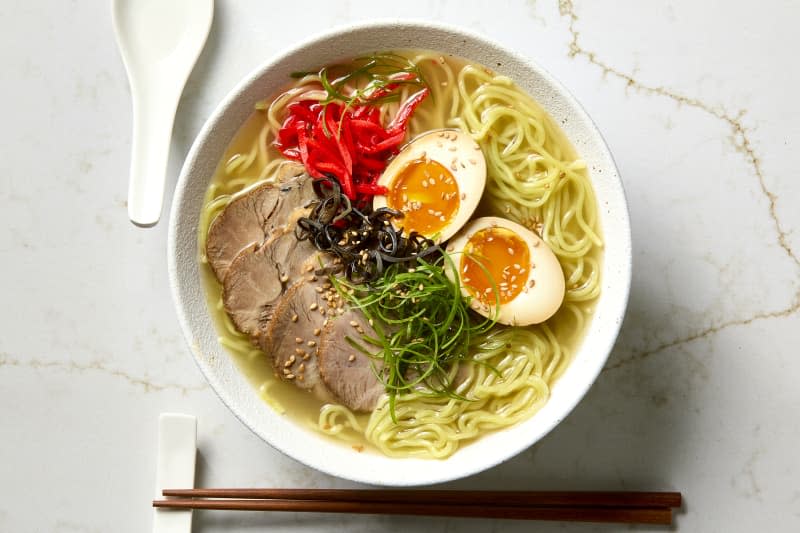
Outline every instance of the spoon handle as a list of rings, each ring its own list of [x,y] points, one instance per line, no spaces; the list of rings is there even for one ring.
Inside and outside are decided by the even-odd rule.
[[[149,91],[145,92],[133,91],[133,129],[130,178],[128,196],[128,212],[131,222],[141,226],[151,226],[157,223],[161,215],[166,174],[174,120],[180,92],[163,87],[159,95]],[[170,98],[169,92],[177,92],[176,96]]]

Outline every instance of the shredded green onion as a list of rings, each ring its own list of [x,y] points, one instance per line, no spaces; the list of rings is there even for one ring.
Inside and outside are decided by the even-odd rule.
[[[327,94],[324,104],[339,100],[348,105],[376,105],[399,100],[400,96],[397,91],[402,86],[409,85],[429,87],[419,67],[409,59],[393,53],[377,53],[355,59],[346,65],[335,65],[321,69],[318,73],[323,88]],[[294,77],[301,77],[311,73],[298,72],[291,75]],[[377,91],[385,91],[382,96],[375,97]],[[398,78],[398,74],[407,74],[407,77]],[[339,73],[343,68],[347,69],[344,73]]]
[[[495,319],[477,319],[469,309],[469,300],[461,294],[457,267],[449,255],[444,252],[435,259],[418,258],[413,268],[400,264],[394,264],[385,269],[384,275],[369,284],[356,284],[340,278],[334,278],[333,282],[342,296],[363,313],[373,327],[374,336],[365,335],[360,339],[348,338],[348,342],[356,349],[382,362],[382,365],[373,365],[388,394],[391,413],[395,419],[395,403],[398,395],[410,392],[437,397],[446,396],[463,399],[458,396],[453,385],[456,365],[468,357],[471,343],[495,324]]]

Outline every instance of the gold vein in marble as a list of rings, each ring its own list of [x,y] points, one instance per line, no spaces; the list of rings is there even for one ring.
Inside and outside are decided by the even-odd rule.
[[[648,350],[620,360],[612,364],[607,365],[602,371],[614,370],[624,366],[634,361],[640,361],[665,350],[671,348],[710,336],[730,327],[748,325],[755,321],[778,318],[784,318],[800,311],[800,295],[797,295],[794,302],[790,307],[776,311],[766,312],[760,312],[746,318],[735,320],[726,321],[716,325],[710,326],[693,334],[684,337],[660,344]]]
[[[625,82],[627,86],[646,94],[662,96],[674,100],[679,104],[697,108],[726,123],[732,130],[732,141],[735,149],[744,155],[747,162],[752,168],[757,178],[762,192],[769,201],[769,212],[777,233],[779,243],[796,265],[800,268],[800,258],[795,253],[788,242],[787,235],[777,215],[777,195],[767,187],[765,179],[760,163],[748,135],[748,131],[741,122],[742,117],[746,114],[746,110],[742,109],[737,114],[733,114],[703,102],[696,98],[687,96],[660,86],[656,87],[648,85],[638,81],[631,75],[615,69],[599,59],[595,52],[586,50],[580,46],[578,41],[580,33],[575,28],[578,18],[575,13],[572,0],[559,0],[559,10],[561,15],[569,18],[569,29],[571,36],[569,57],[582,56],[591,63],[602,69],[605,75],[609,74]]]
[[[155,383],[144,378],[138,377],[118,369],[108,367],[101,362],[79,363],[71,361],[47,361],[35,359],[25,360],[12,358],[4,353],[0,357],[0,367],[12,367],[55,370],[68,373],[77,372],[97,371],[126,381],[133,386],[142,387],[145,392],[156,392],[170,390],[177,390],[186,395],[191,392],[198,392],[208,388],[207,384],[188,386],[176,383]]]
[[[769,203],[769,214],[775,228],[778,243],[796,267],[800,270],[800,259],[789,243],[786,232],[777,214],[777,195],[768,188],[759,158],[755,152],[747,130],[740,119],[747,113],[744,109],[734,114],[706,103],[696,98],[687,96],[676,91],[659,86],[648,85],[638,81],[631,75],[614,68],[598,58],[595,52],[582,48],[579,42],[580,32],[575,28],[578,20],[572,0],[559,0],[559,11],[562,16],[568,17],[568,29],[570,33],[569,56],[573,58],[580,56],[603,70],[604,75],[611,75],[625,82],[626,86],[648,95],[667,97],[677,103],[698,109],[714,117],[728,125],[733,133],[731,139],[735,149],[742,154],[756,177],[760,188]],[[618,369],[632,362],[641,360],[667,349],[703,338],[730,327],[747,325],[757,320],[761,320],[786,317],[800,311],[800,288],[791,305],[778,311],[758,312],[747,318],[727,321],[707,327],[695,333],[659,345],[605,367],[604,371]]]

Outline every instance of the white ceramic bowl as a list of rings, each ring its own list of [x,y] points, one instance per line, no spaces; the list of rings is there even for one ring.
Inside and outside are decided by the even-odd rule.
[[[567,416],[592,385],[601,370],[616,339],[627,304],[631,272],[631,246],[628,213],[623,188],[611,154],[591,119],[564,87],[530,59],[522,57],[485,38],[460,29],[424,23],[391,21],[349,26],[317,36],[267,61],[239,83],[216,109],[194,142],[179,179],[170,218],[169,253],[169,274],[180,322],[200,370],[223,401],[246,426],[274,447],[297,460],[326,473],[356,481],[380,485],[407,486],[443,482],[477,473],[508,459],[537,442]],[[551,114],[588,164],[600,209],[601,222],[606,244],[602,275],[602,291],[586,338],[564,375],[558,380],[546,405],[530,420],[488,435],[461,449],[446,460],[394,459],[370,452],[358,453],[300,426],[266,406],[217,341],[217,333],[206,306],[198,263],[197,225],[205,191],[228,143],[253,109],[257,101],[278,91],[288,81],[290,73],[371,51],[403,48],[433,49],[467,58],[510,76]]]

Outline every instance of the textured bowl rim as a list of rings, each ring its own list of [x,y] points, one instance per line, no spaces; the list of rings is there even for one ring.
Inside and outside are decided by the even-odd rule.
[[[375,485],[410,486],[445,482],[481,472],[515,456],[544,437],[569,414],[589,390],[603,368],[617,338],[627,306],[631,280],[631,238],[625,193],[615,162],[598,128],[570,92],[538,64],[475,32],[444,24],[402,19],[382,19],[337,27],[310,37],[265,61],[241,80],[212,112],[194,141],[179,176],[170,215],[168,241],[168,271],[177,316],[198,367],[225,405],[253,432],[275,448],[294,459],[332,476]],[[189,193],[205,188],[233,134],[253,109],[242,104],[256,83],[278,67],[309,52],[330,56],[328,62],[350,54],[323,48],[355,37],[359,45],[349,45],[360,53],[378,49],[418,48],[434,49],[489,65],[488,57],[504,60],[500,73],[520,69],[533,77],[524,81],[508,73],[523,89],[527,89],[555,120],[563,115],[562,129],[589,166],[605,240],[601,295],[587,335],[568,368],[552,388],[550,399],[536,415],[509,428],[494,432],[464,447],[446,460],[398,459],[371,453],[360,454],[296,424],[264,404],[218,343],[208,313],[197,261],[197,217],[202,199]],[[390,43],[380,48],[361,44],[374,40],[377,34]],[[548,93],[544,102],[541,95],[525,87],[538,84]],[[416,46],[427,38],[438,39],[433,46]],[[403,37],[408,33],[423,32],[418,41]],[[222,136],[224,144],[213,140]]]

